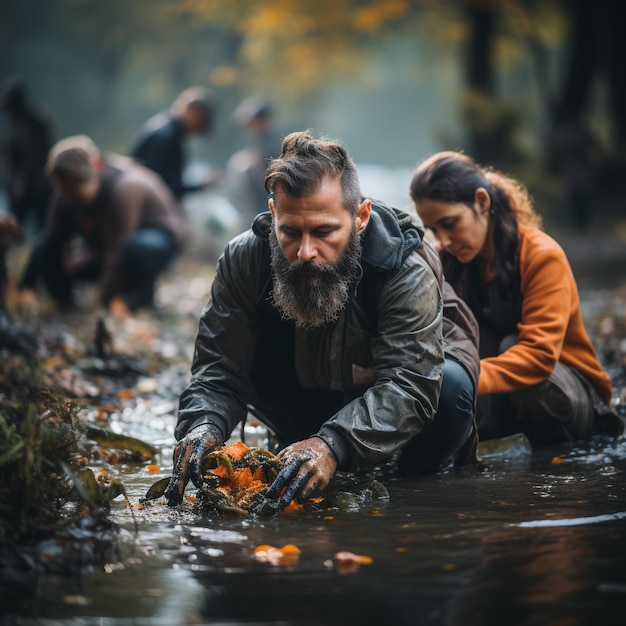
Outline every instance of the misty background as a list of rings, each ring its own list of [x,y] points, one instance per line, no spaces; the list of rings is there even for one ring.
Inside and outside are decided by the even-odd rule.
[[[247,144],[245,135],[230,116],[237,105],[248,95],[261,95],[272,104],[276,126],[282,134],[308,128],[344,141],[359,168],[364,193],[401,205],[408,204],[407,189],[413,167],[433,152],[444,149],[462,149],[478,160],[518,177],[531,191],[549,232],[587,236],[595,232],[626,242],[624,203],[626,196],[626,87],[623,80],[626,40],[619,31],[618,4],[605,0],[318,0],[314,2],[286,0],[106,0],[5,0],[0,9],[0,86],[15,77],[24,81],[35,105],[49,117],[54,139],[85,132],[102,148],[127,154],[144,120],[169,106],[180,91],[191,85],[210,86],[219,102],[214,133],[189,145],[193,159],[220,169],[234,151]],[[6,119],[0,116],[0,137],[6,132]]]

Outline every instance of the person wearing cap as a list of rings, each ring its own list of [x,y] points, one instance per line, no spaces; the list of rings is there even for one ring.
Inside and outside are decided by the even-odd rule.
[[[263,184],[265,172],[271,159],[280,152],[281,139],[273,124],[273,111],[269,102],[258,96],[252,96],[242,101],[233,113],[232,117],[236,124],[245,131],[249,145],[233,153],[228,160],[226,167],[226,182],[228,198],[243,217],[247,227],[257,214],[267,209],[267,198]]]
[[[143,126],[130,151],[130,155],[145,166],[157,173],[168,186],[176,199],[181,200],[185,194],[215,186],[221,182],[221,175],[209,174],[201,183],[189,184],[184,181],[184,169],[186,164],[185,149],[185,142],[192,137],[206,135],[212,131],[214,124],[216,103],[212,93],[207,87],[195,86],[184,90],[175,100],[168,111],[161,112],[149,119]]]
[[[115,297],[121,298],[130,310],[153,305],[155,280],[169,265],[182,248],[188,233],[188,224],[183,208],[160,178],[153,172],[125,157],[100,150],[85,134],[65,138],[53,146],[45,168],[56,193],[45,234],[34,253],[39,255],[41,276],[51,296],[63,309],[74,308],[73,287],[77,280],[93,280],[99,283],[99,302],[107,308]]]

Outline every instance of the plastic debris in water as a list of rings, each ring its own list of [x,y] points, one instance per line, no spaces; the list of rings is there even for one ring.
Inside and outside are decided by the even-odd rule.
[[[531,444],[525,434],[521,433],[517,433],[506,437],[488,440],[479,442],[477,449],[477,455],[479,459],[492,458],[497,458],[512,459],[530,455],[532,452]]]

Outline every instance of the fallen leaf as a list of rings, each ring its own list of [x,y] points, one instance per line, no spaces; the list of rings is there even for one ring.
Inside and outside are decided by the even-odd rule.
[[[108,419],[108,414],[106,410],[101,407],[96,408],[95,417],[98,420],[104,420]]]
[[[227,453],[230,457],[236,460],[240,460],[244,455],[250,451],[250,448],[241,441],[237,441],[224,447],[223,446],[223,451]]]
[[[291,514],[303,508],[305,506],[302,504],[300,504],[292,500],[282,511],[288,514]]]
[[[335,554],[333,558],[337,571],[342,574],[351,573],[357,571],[361,565],[369,565],[373,563],[373,560],[370,556],[360,555],[347,551],[340,551]]]
[[[293,544],[287,544],[280,548],[265,544],[263,544],[254,549],[253,555],[256,560],[263,563],[269,563],[272,565],[288,566],[295,565],[299,560],[301,552],[299,548]]]

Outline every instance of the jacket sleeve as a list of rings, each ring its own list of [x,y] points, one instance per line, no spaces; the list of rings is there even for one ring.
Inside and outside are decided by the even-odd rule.
[[[387,459],[433,419],[438,403],[444,365],[444,354],[442,334],[442,300],[436,276],[423,259],[414,252],[382,288],[378,306],[378,332],[371,345],[375,381],[361,396],[351,401],[326,422],[318,434],[331,445],[336,441],[341,442],[335,451],[345,458],[340,449],[347,447],[351,467],[367,467]],[[351,469],[341,466],[347,464],[344,458],[339,461],[341,469]]]
[[[564,252],[558,245],[539,242],[521,251],[521,275],[522,309],[521,320],[518,326],[518,340],[512,347],[498,356],[482,359],[478,391],[479,395],[510,392],[541,383],[550,375],[559,359],[568,326],[575,283]]]
[[[475,390],[477,390],[480,369],[479,342],[480,331],[475,317],[468,305],[463,301],[443,275],[443,269],[439,255],[426,238],[418,250],[418,252],[427,262],[437,277],[442,291],[443,305],[443,338],[446,357],[450,357],[463,366],[471,377]]]
[[[204,424],[217,425],[226,441],[236,424],[245,419],[247,402],[252,385],[249,376],[257,335],[255,316],[256,299],[261,289],[259,271],[255,271],[263,261],[258,246],[246,245],[247,238],[255,236],[249,231],[229,243],[218,262],[209,300],[201,314],[192,365],[190,382],[181,395],[175,437],[179,440],[194,427]]]

